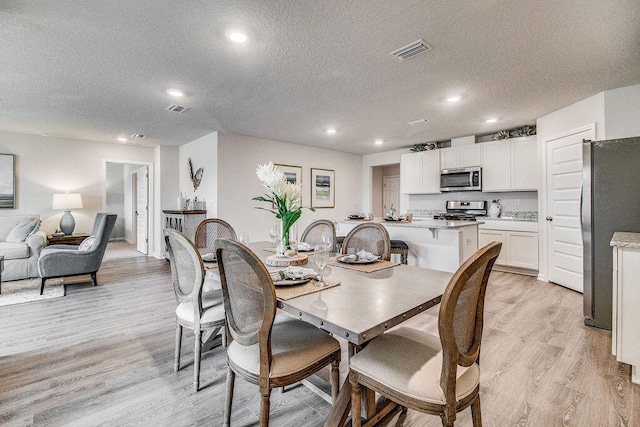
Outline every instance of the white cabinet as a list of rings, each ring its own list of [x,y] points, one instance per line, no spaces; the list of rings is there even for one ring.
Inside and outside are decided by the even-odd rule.
[[[482,154],[483,191],[487,192],[494,191],[537,191],[537,141],[536,136],[484,143]]]
[[[429,194],[440,193],[440,160],[439,151],[429,151],[402,155],[401,160],[401,187],[402,193],[409,194]]]
[[[478,234],[479,248],[494,241],[501,242],[503,245],[499,256],[495,264],[497,270],[509,271],[513,272],[533,275],[537,275],[538,265],[538,243],[537,222],[517,221],[483,220],[485,223],[479,225]]]
[[[440,150],[440,161],[441,169],[446,169],[477,166],[481,166],[482,160],[482,144],[469,144],[460,146],[445,148]]]
[[[640,285],[638,281],[640,274],[640,233],[615,233],[612,240],[613,247],[613,283],[612,338],[612,352],[618,361],[632,365],[632,382],[640,385],[640,335],[637,328],[640,323]]]

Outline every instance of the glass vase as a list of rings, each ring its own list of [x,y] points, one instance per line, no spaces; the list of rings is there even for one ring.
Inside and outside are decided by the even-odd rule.
[[[279,221],[276,251],[277,257],[290,257],[298,255],[298,230],[297,223],[292,224],[288,230],[285,230],[283,221]]]

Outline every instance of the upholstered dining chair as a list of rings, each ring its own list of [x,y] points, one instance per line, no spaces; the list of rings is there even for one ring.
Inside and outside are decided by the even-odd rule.
[[[41,279],[40,295],[43,294],[46,279],[90,274],[94,286],[97,286],[97,272],[100,268],[108,242],[116,220],[117,214],[97,213],[91,233],[79,246],[73,245],[54,245],[46,246],[41,252],[38,262],[38,268]]]
[[[212,332],[204,336],[214,336],[223,330],[225,323],[224,308],[221,289],[214,292],[203,293],[203,287],[205,272],[201,257],[193,243],[181,233],[173,229],[165,228],[164,234],[170,261],[173,285],[177,302],[176,315],[176,327],[174,371],[177,372],[180,368],[180,354],[183,328],[185,327],[194,331],[194,379],[193,383],[194,391],[198,391],[200,387],[200,372],[203,332]]]
[[[227,389],[224,426],[230,426],[235,377],[236,373],[250,383],[259,385],[261,397],[260,426],[268,426],[269,420],[271,389],[288,385],[300,381],[331,363],[332,398],[336,400],[339,384],[339,366],[341,355],[339,342],[327,333],[306,322],[287,316],[276,316],[276,297],[274,284],[265,266],[253,252],[241,243],[225,239],[218,239],[215,244],[220,273],[230,343],[227,348],[228,358]]]
[[[303,232],[301,237],[301,241],[309,244],[313,248],[315,245],[323,243],[322,237],[325,232],[329,233],[331,247],[330,251],[336,251],[336,235],[334,223],[328,220],[316,220],[309,225]]]
[[[375,223],[364,223],[358,225],[350,231],[344,239],[341,251],[344,254],[348,254],[352,251],[357,251],[364,250],[379,256],[384,260],[389,261],[391,252],[390,241],[389,235],[386,229],[382,225]]]
[[[485,292],[490,273],[501,248],[501,243],[492,242],[478,251],[461,266],[453,276],[443,294],[438,317],[439,338],[411,327],[401,327],[376,337],[361,351],[351,358],[349,379],[352,386],[352,408],[361,408],[361,385],[380,393],[399,405],[423,412],[440,416],[444,426],[453,426],[457,413],[471,405],[473,425],[477,427],[481,426],[481,416],[479,390],[480,367],[479,358],[482,335]],[[355,409],[352,413],[352,426],[361,427],[361,412]]]
[[[202,221],[198,226],[195,233],[194,243],[197,248],[214,248],[214,243],[217,238],[223,238],[237,240],[237,236],[235,231],[231,225],[222,219],[214,218],[210,218]]]

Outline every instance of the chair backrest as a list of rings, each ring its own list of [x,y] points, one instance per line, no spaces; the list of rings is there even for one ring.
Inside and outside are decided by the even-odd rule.
[[[492,242],[479,250],[464,263],[459,268],[450,280],[442,298],[439,314],[439,333],[443,351],[443,362],[440,383],[448,402],[455,402],[457,365],[467,367],[478,361],[482,336],[485,292],[491,270],[500,252],[502,244],[497,242]]]
[[[343,242],[342,249],[342,254],[348,254],[350,250],[355,251],[364,250],[379,256],[386,261],[390,260],[390,240],[389,235],[385,228],[381,225],[376,223],[364,223],[357,226],[347,234]]]
[[[260,369],[261,377],[268,375],[271,358],[271,345],[270,341],[271,329],[276,314],[276,301],[275,288],[271,278],[266,268],[262,262],[251,250],[241,243],[227,239],[219,239],[215,241],[216,255],[219,267],[228,329],[233,339],[242,345],[247,346],[259,343],[260,347]]]
[[[312,246],[323,243],[322,236],[324,232],[328,232],[330,236],[331,250],[336,252],[336,236],[335,227],[332,221],[326,220],[318,220],[311,223],[304,231],[301,237],[301,241],[309,244]]]
[[[165,228],[163,231],[171,265],[172,281],[176,298],[179,303],[192,302],[194,305],[194,320],[199,324],[202,312],[202,285],[204,281],[204,268],[200,254],[191,241],[185,236],[177,230],[170,228]]]
[[[237,240],[237,236],[235,231],[231,225],[222,219],[213,218],[211,219],[206,219],[199,224],[195,233],[194,243],[197,248],[213,248],[215,240],[219,238]]]
[[[95,242],[89,250],[90,253],[98,253],[101,260],[106,250],[107,245],[116,221],[117,216],[116,214],[98,213],[95,218],[92,230],[91,235],[95,236]]]

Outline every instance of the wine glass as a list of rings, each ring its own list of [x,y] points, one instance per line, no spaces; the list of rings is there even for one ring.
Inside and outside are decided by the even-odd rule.
[[[243,244],[246,245],[250,244],[249,243],[249,237],[248,233],[244,232],[240,232],[238,235],[238,241]]]
[[[321,237],[322,243],[325,245],[327,245],[327,250],[329,250],[329,252],[332,248],[332,244],[331,233],[327,231],[323,231]]]
[[[323,244],[319,244],[315,246],[314,254],[314,258],[315,262],[318,267],[318,279],[315,284],[315,285],[319,287],[323,287],[327,286],[323,279],[324,271],[329,259],[329,249],[328,245]]]
[[[277,239],[278,235],[277,230],[275,226],[274,226],[269,229],[269,236],[275,248],[277,241]]]

